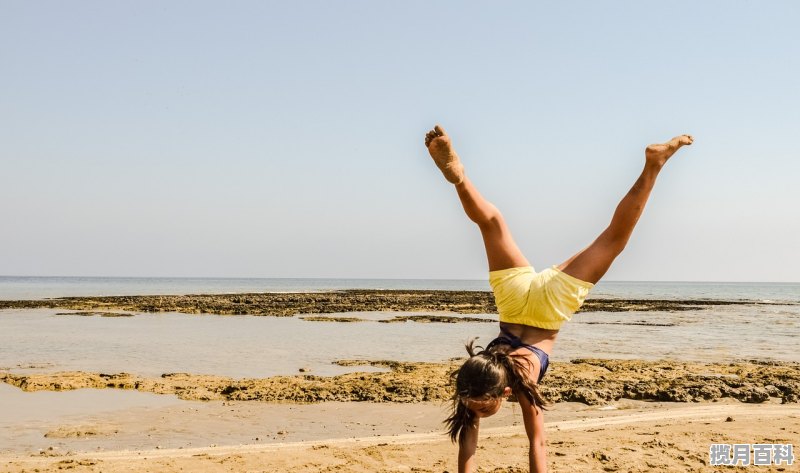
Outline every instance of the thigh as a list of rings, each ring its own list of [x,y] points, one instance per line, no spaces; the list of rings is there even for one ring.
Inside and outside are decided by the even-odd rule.
[[[619,245],[614,244],[612,240],[601,234],[594,242],[558,266],[558,269],[569,275],[586,282],[596,284],[608,270],[615,259],[621,252]]]
[[[505,222],[501,217],[490,223],[480,226],[488,261],[489,271],[495,271],[518,267],[530,266],[530,264],[521,251],[515,242]]]

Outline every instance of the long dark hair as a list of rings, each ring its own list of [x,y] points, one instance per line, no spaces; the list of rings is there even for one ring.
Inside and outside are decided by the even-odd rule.
[[[462,445],[466,432],[466,427],[475,424],[475,413],[466,407],[466,399],[495,398],[502,396],[505,387],[511,387],[515,395],[525,395],[531,404],[544,408],[550,404],[542,395],[537,385],[528,375],[531,368],[531,362],[526,356],[510,354],[515,349],[505,344],[495,344],[488,349],[478,346],[480,350],[476,352],[475,339],[471,339],[465,346],[469,356],[462,366],[450,374],[455,390],[452,400],[452,412],[444,422],[451,440]]]

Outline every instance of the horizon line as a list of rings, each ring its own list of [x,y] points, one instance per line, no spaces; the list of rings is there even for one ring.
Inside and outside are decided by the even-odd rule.
[[[238,276],[79,276],[49,275],[45,276],[39,275],[0,275],[0,278],[34,278],[91,279],[202,279],[235,280],[247,279],[258,280],[266,279],[277,280],[339,280],[376,281],[488,281],[488,279],[446,278],[391,278],[379,277],[375,278],[363,277],[290,277]],[[698,283],[751,284],[800,284],[800,281],[752,281],[730,280],[726,281],[718,280],[601,280],[597,284],[605,282],[618,283]]]

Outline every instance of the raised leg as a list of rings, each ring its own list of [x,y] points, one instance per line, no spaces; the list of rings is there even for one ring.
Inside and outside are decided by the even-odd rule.
[[[562,271],[581,280],[593,283],[598,282],[607,271],[614,260],[624,249],[642,213],[659,173],[669,158],[681,147],[692,143],[693,139],[690,135],[680,135],[666,143],[647,146],[646,153],[646,163],[642,173],[633,186],[618,205],[610,224],[591,245],[570,258],[559,266]]]
[[[457,192],[467,216],[478,225],[482,235],[488,262],[489,271],[493,271],[517,267],[529,266],[530,264],[516,244],[508,227],[500,211],[492,204],[484,199],[466,175],[462,182],[456,185]]]
[[[530,265],[514,241],[506,223],[498,209],[481,195],[470,180],[465,174],[459,158],[452,146],[450,138],[438,125],[426,135],[425,143],[434,161],[442,171],[448,181],[454,184],[464,210],[468,217],[478,225],[482,235],[488,261],[489,271],[493,271]]]

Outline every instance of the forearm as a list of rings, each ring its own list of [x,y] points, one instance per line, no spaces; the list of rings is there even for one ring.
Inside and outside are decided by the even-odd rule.
[[[529,467],[531,473],[547,473],[547,455],[545,443],[531,442],[529,450]]]
[[[476,424],[472,426],[468,426],[465,431],[465,436],[462,443],[459,444],[458,459],[458,473],[470,473],[475,470],[476,464],[475,454],[477,449],[478,435],[478,421],[476,418]]]
[[[529,442],[529,468],[531,473],[547,473],[546,441],[544,421],[544,414],[541,408],[533,404],[522,392],[517,395],[522,410],[524,423]]]
[[[467,454],[462,454],[462,450],[460,450],[458,458],[458,473],[470,473],[474,471],[476,466],[475,457],[474,452]]]

